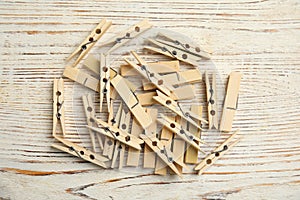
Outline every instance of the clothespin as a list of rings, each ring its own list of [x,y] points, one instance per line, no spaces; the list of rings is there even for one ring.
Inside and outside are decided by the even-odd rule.
[[[201,143],[206,144],[204,141],[199,138],[195,136],[191,133],[185,129],[183,129],[181,125],[174,121],[173,121],[164,115],[162,114],[160,114],[160,115],[162,119],[157,119],[158,122],[165,126],[171,131],[179,136],[185,141],[192,146],[203,153],[206,153],[202,151],[199,146],[196,142],[200,142]]]
[[[117,35],[110,39],[106,42],[102,44],[99,45],[102,46],[106,46],[112,44],[112,46],[107,52],[108,54],[120,47],[124,45],[131,40],[139,35],[152,27],[152,26],[147,19],[145,19],[131,27],[126,30],[119,33]]]
[[[204,159],[193,169],[198,170],[199,170],[198,174],[201,175],[207,168],[211,166],[220,158],[227,152],[236,144],[240,141],[241,138],[234,140],[233,139],[237,134],[240,131],[238,130],[234,133],[228,138],[219,146]]]
[[[179,61],[177,60],[170,60],[172,61],[167,61],[149,62],[147,63],[150,68],[157,73],[162,74],[173,73],[178,72],[180,68]],[[135,70],[133,70],[131,65],[125,64],[127,65],[121,65],[120,68],[120,74],[123,76],[135,76],[140,74]]]
[[[93,126],[94,123],[93,118],[97,117],[96,116],[95,113],[95,109],[93,104],[91,94],[89,94],[85,96],[82,96],[83,104],[86,117],[87,123],[89,126]],[[96,152],[96,144],[95,135],[97,138],[99,143],[100,149],[103,149],[103,142],[101,137],[99,134],[95,134],[92,130],[89,129],[90,136],[92,144],[93,151]]]
[[[185,163],[195,164],[198,163],[198,150],[193,147],[194,146],[189,146],[186,151],[185,154]],[[188,126],[188,128],[187,130],[197,137],[199,137],[201,140],[201,130],[193,126]],[[202,115],[202,113],[203,107],[199,105],[192,105],[190,111],[200,116]],[[199,125],[201,125],[201,121],[198,120]],[[197,141],[196,143],[198,143]]]
[[[108,114],[108,124],[112,126],[118,127],[119,125],[122,108],[122,103],[121,103],[117,112],[115,116],[114,115],[113,104],[113,100],[112,98],[110,106],[110,110]],[[103,150],[103,154],[104,156],[108,156],[108,158],[112,160],[115,147],[115,143],[118,143],[114,141],[115,140],[109,137],[105,137],[104,147]]]
[[[57,140],[64,144],[65,145],[62,145],[52,144],[52,147],[78,157],[82,159],[95,164],[104,168],[107,168],[107,166],[105,162],[109,161],[109,159],[93,152],[74,143],[64,139],[57,136],[54,136]]]
[[[109,58],[108,60],[109,55],[107,55],[101,54],[101,58],[100,67],[99,72],[100,70],[100,112],[102,112],[102,108],[103,100],[104,96],[106,96],[107,106],[109,111],[110,105],[110,73]]]
[[[57,124],[59,123],[61,127],[63,136],[65,136],[66,131],[65,130],[65,124],[64,105],[64,82],[62,78],[58,79],[54,79],[53,92],[53,126],[52,135],[55,136],[56,134]]]
[[[176,102],[162,93],[157,90],[157,92],[156,90],[158,96],[154,96],[153,99],[154,99],[162,105],[168,108],[177,114],[181,117],[186,120],[191,124],[202,130],[202,127],[193,120],[193,118],[199,120],[204,121],[202,122],[208,123],[206,120],[199,116],[189,111],[187,111],[180,107],[179,103]]]
[[[163,36],[164,39],[148,39],[149,42],[157,46],[158,47],[148,46],[143,47],[147,49],[148,49],[167,56],[178,59],[179,60],[188,63],[192,65],[198,65],[198,61],[202,59],[209,59],[210,57],[209,53],[206,52],[202,50],[198,47],[194,47],[190,44],[184,41],[179,41],[179,40],[165,34],[159,33],[160,36]]]
[[[178,175],[181,176],[180,172],[178,170],[174,164],[175,163],[183,167],[186,167],[184,163],[176,162],[176,161],[171,151],[168,146],[163,145],[160,140],[159,140],[154,136],[156,135],[145,135],[141,134],[140,136],[145,142],[161,159],[168,167]]]
[[[227,90],[224,103],[222,116],[220,124],[220,130],[223,131],[230,132],[231,130],[234,116],[237,109],[238,103],[238,96],[242,74],[239,72],[231,72],[229,76],[228,84],[227,86]]]
[[[144,60],[139,57],[136,53],[132,51],[132,54],[136,59],[139,62],[140,66],[135,63],[130,61],[126,58],[123,59],[136,70],[145,78],[152,83],[160,90],[164,93],[169,96],[171,92],[171,91],[175,89],[174,87],[163,80],[162,76],[157,73],[150,68]]]
[[[135,94],[128,86],[126,83],[125,79],[121,76],[117,74],[112,80],[111,78],[111,83],[120,96],[123,100],[131,112],[139,122],[140,124],[144,129],[148,127],[152,122],[152,120],[150,116],[146,113],[144,108],[143,108],[139,102],[139,100]]]
[[[216,81],[216,75],[217,74],[213,73],[212,78],[212,82],[210,82],[208,73],[206,71],[205,76],[206,92],[208,108],[209,129],[216,128],[214,129],[218,129],[218,113],[217,100]]]
[[[136,149],[141,150],[141,148],[140,144],[143,144],[143,141],[135,136],[128,133],[116,127],[112,126],[105,122],[99,119],[93,118],[96,123],[97,123],[99,127],[97,128],[89,126],[86,126],[89,128],[97,132],[109,137]]]
[[[94,29],[90,34],[80,45],[67,59],[67,62],[77,54],[79,54],[78,58],[76,60],[73,64],[72,67],[76,66],[80,61],[90,50],[103,35],[109,28],[111,26],[112,22],[107,22],[106,19],[103,19]]]

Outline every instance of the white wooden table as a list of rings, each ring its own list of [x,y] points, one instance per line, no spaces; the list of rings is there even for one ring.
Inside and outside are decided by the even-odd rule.
[[[28,0],[20,1],[0,0],[0,39],[1,43],[0,84],[0,199],[300,199],[300,89],[300,65],[299,25],[300,15],[299,0],[274,1],[243,0],[239,1],[228,0],[220,1],[207,0],[203,1],[186,1],[182,0],[168,1],[104,1],[49,1]],[[54,140],[51,136],[52,122],[52,79],[61,76],[65,65],[65,59],[103,17],[112,20],[115,26],[111,31],[118,32],[118,26],[124,28],[144,18],[148,18],[156,27],[164,28],[183,33],[214,53],[212,59],[219,72],[221,79],[225,80],[228,73],[233,70],[241,71],[243,75],[238,109],[233,127],[240,129],[243,140],[233,149],[202,175],[187,174],[182,177],[166,176],[155,176],[147,171],[103,170],[95,166],[54,150],[50,146]],[[71,121],[67,121],[70,132],[76,131]],[[66,80],[66,88],[72,89],[74,83]]]

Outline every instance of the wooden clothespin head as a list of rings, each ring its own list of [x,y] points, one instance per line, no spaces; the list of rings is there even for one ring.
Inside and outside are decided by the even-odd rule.
[[[181,125],[174,121],[162,114],[160,114],[161,119],[157,119],[157,121],[163,125],[168,129],[177,135],[190,145],[191,145],[195,148],[203,153],[204,153],[200,148],[200,146],[196,143],[199,142],[205,144],[206,144],[205,142],[188,131],[184,129],[183,129]]]
[[[178,175],[181,176],[181,173],[180,173],[175,165],[175,163],[182,167],[186,167],[184,163],[176,162],[176,160],[173,155],[169,147],[166,146],[162,144],[160,140],[155,137],[155,135],[147,135],[141,134],[140,136],[145,142],[157,155],[166,165],[167,166]]]
[[[65,136],[66,133],[65,128],[65,120],[64,97],[64,82],[62,78],[58,79],[54,79],[53,90],[53,124],[52,135],[55,136],[56,134],[57,125],[60,124],[62,131],[63,136]]]
[[[131,53],[136,59],[140,65],[136,64],[137,63],[132,62],[126,58],[123,59],[137,71],[145,78],[152,83],[160,90],[164,93],[169,96],[171,93],[171,91],[175,89],[174,87],[163,80],[162,76],[161,76],[149,67],[147,63],[134,52],[132,51]]]
[[[110,72],[109,55],[107,55],[101,54],[100,65],[100,70],[99,68],[100,74],[100,82],[99,80],[100,86],[100,112],[102,112],[102,107],[104,96],[106,97],[107,107],[107,108],[109,112],[110,104]]]
[[[231,72],[229,76],[228,84],[227,86],[227,90],[224,103],[222,116],[220,124],[220,129],[221,131],[230,132],[232,128],[233,119],[236,111],[237,110],[239,93],[240,84],[242,76],[243,75],[239,72]]]
[[[101,120],[93,118],[98,125],[98,128],[87,126],[89,128],[92,130],[93,130],[106,136],[116,140],[122,143],[138,150],[141,150],[141,146],[140,145],[144,143],[143,140],[139,139],[139,138],[124,131]]]
[[[218,129],[218,111],[217,100],[216,81],[216,75],[214,72],[212,75],[212,79],[210,83],[210,81],[208,73],[206,71],[205,76],[206,92],[208,108],[208,113],[209,129],[216,128],[214,129]]]
[[[106,19],[103,19],[94,29],[90,34],[80,45],[67,59],[67,61],[68,61],[73,58],[76,54],[80,54],[79,55],[76,60],[72,65],[72,67],[76,66],[81,60],[91,49],[96,43],[110,27],[112,23],[110,21],[106,21]]]
[[[237,134],[240,131],[238,130],[235,132],[222,143],[221,145],[214,149],[214,151],[212,152],[197,165],[194,169],[198,171],[199,170],[198,174],[201,175],[205,170],[211,166],[220,158],[227,152],[236,144],[240,141],[241,138],[237,139],[234,140],[234,138]]]
[[[109,54],[120,47],[124,45],[144,32],[151,28],[152,26],[147,19],[145,19],[127,29],[119,33],[118,34],[102,44],[99,45],[102,46],[106,46],[111,45],[111,47],[107,52],[107,54]]]
[[[78,157],[81,158],[86,161],[90,162],[99,166],[103,168],[107,168],[107,164],[105,162],[109,161],[109,159],[93,152],[74,143],[64,139],[57,136],[55,136],[55,140],[56,139],[62,143],[64,145],[52,144],[52,147]]]
[[[150,46],[145,46],[146,49],[151,50],[156,52],[179,60],[192,65],[198,65],[198,62],[202,59],[208,59],[210,58],[210,54],[204,51],[198,47],[194,47],[191,43],[179,39],[172,36],[166,35],[168,34],[159,33],[160,38],[152,39],[148,39],[149,43],[151,44],[155,46],[156,47]]]
[[[188,110],[184,110],[179,104],[180,103],[176,102],[170,98],[159,91],[157,89],[157,96],[155,96],[152,98],[165,107],[171,110],[178,115],[189,122],[191,124],[196,127],[200,129],[202,129],[202,127],[197,123],[193,120],[193,118],[201,121],[205,123],[209,123],[206,120],[199,116],[193,113]]]

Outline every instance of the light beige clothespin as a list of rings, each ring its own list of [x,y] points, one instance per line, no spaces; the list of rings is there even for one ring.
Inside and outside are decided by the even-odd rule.
[[[160,34],[158,35],[163,37],[163,39],[148,39],[149,42],[153,44],[158,47],[149,46],[145,46],[145,48],[170,57],[175,58],[184,62],[188,63],[192,65],[198,65],[198,62],[202,59],[209,59],[210,57],[209,53],[206,52],[202,50],[198,47],[194,47],[190,44],[184,41],[180,41],[177,39],[172,37],[165,34],[159,33]]]
[[[172,90],[176,89],[171,85],[164,81],[162,77],[159,74],[152,70],[151,69],[143,59],[139,57],[136,53],[132,51],[132,54],[136,59],[139,62],[140,66],[137,64],[131,61],[126,58],[123,59],[136,70],[145,78],[150,82],[154,84],[157,88],[167,95],[169,96]]]
[[[144,108],[140,104],[138,99],[134,92],[130,89],[126,83],[125,79],[121,76],[117,74],[112,80],[111,78],[111,83],[131,112],[139,122],[140,124],[144,129],[148,127],[152,122],[152,120],[150,116],[146,113]]]
[[[85,96],[82,96],[83,104],[86,117],[87,121],[87,123],[89,126],[93,126],[94,123],[93,118],[95,118],[96,117],[95,112],[95,110],[92,99],[91,94],[89,94]],[[103,147],[103,142],[101,137],[99,134],[95,134],[92,130],[89,129],[90,136],[92,145],[93,151],[96,152],[96,143],[95,136],[96,136],[99,143],[100,148],[102,151]]]
[[[97,132],[109,137],[136,149],[141,150],[141,146],[139,145],[143,144],[143,141],[135,136],[128,133],[116,127],[110,125],[102,120],[93,118],[96,123],[97,123],[99,127],[97,128],[89,126],[86,126],[89,128]]]
[[[109,161],[109,159],[93,152],[74,143],[64,139],[57,136],[55,136],[55,140],[56,139],[62,143],[64,145],[52,144],[52,147],[78,157],[82,159],[95,164],[104,168],[107,168],[107,164],[105,162]]]
[[[167,117],[160,113],[161,119],[157,119],[157,121],[165,126],[171,131],[179,136],[185,141],[192,146],[203,153],[204,153],[196,142],[200,142],[201,143],[206,144],[205,142],[188,131],[182,128],[182,126],[174,121]]]
[[[185,154],[185,163],[195,164],[198,163],[198,150],[192,146],[188,146],[186,151]],[[188,126],[188,131],[190,132],[197,137],[201,139],[201,130],[193,126]],[[190,111],[200,116],[202,116],[202,113],[203,107],[199,105],[192,105]],[[201,125],[201,121],[198,120],[199,125]],[[198,143],[197,141],[196,143]]]
[[[166,82],[173,86],[174,88],[178,88],[180,86],[185,84],[189,84],[199,82],[202,80],[202,76],[201,72],[197,69],[191,69],[193,70],[188,70],[180,72],[169,73],[160,77]],[[147,80],[143,80],[143,89],[146,90],[152,90],[156,89],[156,86],[152,83]]]
[[[151,135],[149,136],[141,134],[140,136],[145,142],[161,159],[166,165],[167,166],[178,175],[181,176],[181,174],[178,170],[174,164],[175,163],[183,167],[186,167],[184,163],[182,163],[176,162],[176,161],[171,151],[168,146],[163,145],[160,140],[159,140],[154,136],[156,135]]]
[[[112,126],[118,127],[119,125],[121,114],[122,108],[122,104],[120,104],[119,108],[115,116],[114,117],[113,102],[114,104],[113,99],[111,101],[109,114],[108,115],[108,124]],[[107,157],[112,160],[115,147],[115,143],[117,143],[118,142],[109,137],[105,137],[104,147],[103,150],[103,155],[105,156],[109,156]]]
[[[178,72],[180,68],[179,61],[177,60],[170,60],[172,61],[167,61],[149,62],[147,63],[150,68],[157,73],[162,74],[173,73]],[[132,66],[127,64],[125,65],[121,65],[120,68],[120,74],[123,76],[135,76],[140,74],[136,71],[137,70],[132,69]]]
[[[162,105],[167,108],[168,108],[177,114],[181,117],[186,120],[191,124],[195,126],[200,129],[202,129],[202,127],[193,120],[193,118],[199,120],[200,120],[203,122],[208,123],[206,120],[199,116],[189,111],[187,111],[180,107],[179,103],[176,102],[162,93],[157,90],[157,95],[159,96],[154,96],[153,99],[154,99]]]
[[[65,124],[64,105],[64,82],[62,78],[58,79],[54,79],[53,90],[53,124],[52,135],[55,136],[58,123],[60,124],[62,131],[63,136],[65,136],[66,131],[65,130]]]
[[[240,141],[241,138],[234,140],[233,139],[237,134],[240,131],[238,130],[234,133],[228,138],[210,154],[204,159],[193,169],[198,170],[199,170],[198,174],[201,175],[207,168],[211,166],[220,158],[227,152],[236,144]]]
[[[128,42],[135,38],[139,35],[152,27],[152,26],[147,19],[145,19],[143,20],[131,27],[119,33],[115,36],[102,44],[99,45],[101,46],[105,46],[113,44],[112,45],[112,46],[107,52],[108,54],[112,52],[118,48],[124,45]]]
[[[104,95],[106,98],[108,110],[109,112],[110,104],[110,72],[109,55],[107,55],[101,54],[100,65],[100,70],[99,68],[100,74],[100,112],[102,112],[102,107]]]
[[[231,72],[229,76],[228,84],[227,86],[227,90],[224,103],[222,116],[220,124],[220,130],[223,131],[230,132],[231,130],[234,116],[237,109],[238,103],[238,96],[242,74],[239,72]]]
[[[76,60],[73,64],[72,67],[76,66],[80,61],[90,50],[103,35],[109,28],[110,27],[112,23],[109,21],[109,22],[104,19],[94,28],[94,29],[90,34],[79,46],[67,59],[67,61],[68,61],[73,58],[76,54],[79,54],[78,58]]]
[[[205,76],[206,92],[208,108],[209,129],[216,128],[214,129],[218,129],[218,113],[217,100],[216,81],[216,75],[217,74],[213,73],[212,78],[212,82],[210,82],[208,73],[206,71]]]

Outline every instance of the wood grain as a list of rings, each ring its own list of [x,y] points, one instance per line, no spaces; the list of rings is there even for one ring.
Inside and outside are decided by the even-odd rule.
[[[235,1],[231,0],[217,1],[212,0],[198,1],[169,0],[165,1],[152,1],[130,0],[122,2],[114,0],[108,1],[59,1],[25,0],[21,1],[1,0],[0,7],[0,53],[1,57],[0,70],[0,194],[0,199],[140,199],[144,198],[161,199],[298,199],[300,195],[300,103],[299,99],[300,69],[299,21],[300,17],[299,0],[247,0]],[[234,119],[233,130],[240,129],[243,140],[201,176],[187,174],[182,177],[168,176],[164,177],[152,175],[152,171],[131,169],[115,170],[104,170],[49,147],[55,140],[51,137],[52,115],[52,80],[61,76],[66,64],[65,60],[103,17],[113,21],[113,27],[107,32],[114,34],[146,17],[157,27],[164,28],[183,33],[213,53],[212,58],[213,63],[218,72],[217,79],[218,97],[224,97],[226,78],[231,70],[241,71],[243,75],[240,89],[238,110]],[[68,138],[85,146],[90,143],[80,98],[72,99],[74,88],[84,94],[91,92],[65,78],[66,96],[66,118]],[[211,131],[202,133],[203,139],[214,144],[221,142],[227,135]],[[205,106],[205,84],[199,84],[197,88],[197,98]],[[198,66],[201,71],[213,69],[208,66]],[[78,116],[71,111],[75,109],[81,111]],[[218,105],[222,105],[223,99],[219,98]]]

